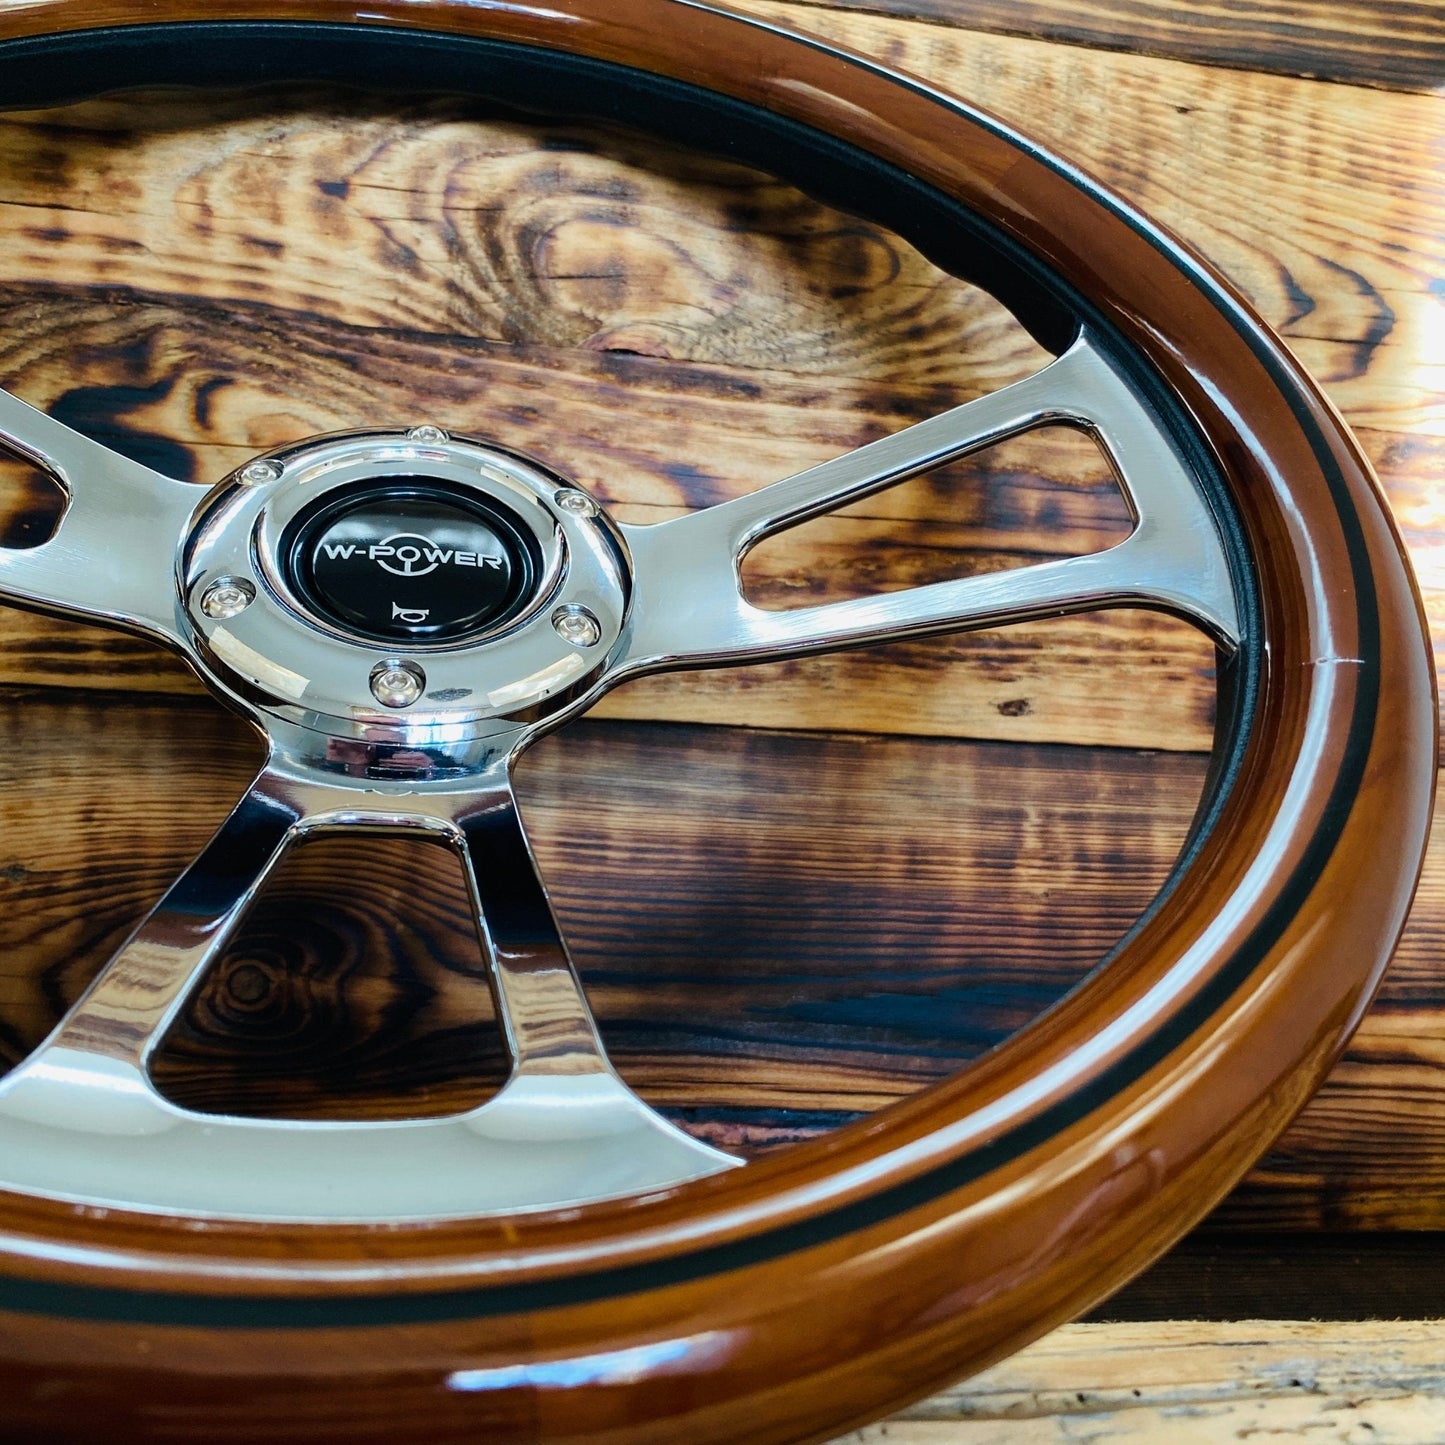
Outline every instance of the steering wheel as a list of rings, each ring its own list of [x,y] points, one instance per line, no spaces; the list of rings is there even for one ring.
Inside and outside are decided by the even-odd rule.
[[[537,460],[429,425],[319,437],[254,458],[197,501],[197,493],[0,393],[0,439],[62,485],[67,509],[49,542],[0,554],[0,595],[19,605],[114,625],[165,643],[267,738],[267,763],[227,821],[40,1048],[0,1082],[0,1351],[11,1438],[152,1440],[712,1442],[821,1440],[986,1364],[1095,1302],[1166,1247],[1230,1187],[1320,1082],[1366,1004],[1404,920],[1424,850],[1435,767],[1435,702],[1423,616],[1399,542],[1355,442],[1286,350],[1221,278],[1113,196],[1001,123],[868,60],[697,0],[568,0],[563,4],[316,0],[38,1],[0,14],[0,91],[13,106],[53,103],[115,86],[328,80],[484,94],[509,107],[640,126],[762,165],[819,198],[887,223],[940,265],[993,291],[1055,358],[1035,375],[739,499],[648,527],[617,524],[595,498]],[[1111,958],[1057,1007],[957,1076],[835,1133],[746,1164],[689,1136],[642,1103],[609,1065],[520,825],[509,776],[521,752],[627,678],[670,669],[723,666],[1126,604],[1159,607],[1203,628],[1220,653],[1221,724],[1206,797],[1172,882]],[[463,862],[514,1068],[497,1097],[460,1116],[367,1123],[238,1118],[183,1109],[151,1085],[148,1057],[283,855],[301,839],[350,829],[442,841]],[[1056,421],[1087,428],[1108,451],[1135,514],[1129,537],[1100,553],[839,602],[768,612],[744,600],[740,560],[762,538],[1004,438]]]

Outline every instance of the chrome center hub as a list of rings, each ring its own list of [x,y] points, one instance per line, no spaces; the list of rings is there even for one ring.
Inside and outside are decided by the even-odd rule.
[[[577,698],[600,673],[626,622],[629,588],[626,551],[618,532],[593,500],[536,461],[428,426],[409,432],[367,432],[320,438],[251,462],[228,478],[211,496],[184,549],[179,581],[187,626],[216,686],[252,708],[328,734],[407,743],[452,742],[491,719],[532,720]],[[417,679],[415,687],[392,686],[403,675]]]

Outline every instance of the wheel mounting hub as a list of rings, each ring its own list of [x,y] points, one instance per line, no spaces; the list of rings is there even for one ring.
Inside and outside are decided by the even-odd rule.
[[[318,438],[254,460],[228,477],[210,497],[183,549],[179,576],[184,624],[217,689],[273,716],[320,731],[383,740],[425,741],[495,719],[534,719],[571,701],[598,676],[627,619],[630,585],[625,543],[595,500],[540,463],[508,451],[428,427]],[[425,683],[411,697],[391,688],[384,700],[373,684],[378,670],[409,671]],[[587,627],[557,623],[582,616]]]

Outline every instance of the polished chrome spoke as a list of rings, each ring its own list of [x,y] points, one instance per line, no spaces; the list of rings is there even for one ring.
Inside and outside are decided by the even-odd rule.
[[[608,1063],[579,980],[534,863],[509,786],[499,777],[494,791],[473,793],[454,815],[462,834],[461,850],[495,984],[500,1014],[514,1057],[514,1074],[505,1089],[477,1114],[477,1128],[495,1141],[530,1139],[553,1148],[552,1160],[571,1180],[567,1189],[586,1192],[586,1179],[617,1181],[600,1192],[611,1194],[660,1187],[727,1168],[739,1161],[695,1140],[665,1121],[626,1087]]]
[[[261,775],[205,848],[108,963],[40,1048],[0,1082],[0,1117],[30,1120],[59,1128],[116,1135],[166,1132],[170,1108],[149,1084],[147,1061],[198,980],[229,944],[246,909],[294,837],[303,814],[269,770]]]
[[[465,872],[477,909],[480,930],[490,958],[501,1015],[518,1075],[562,1078],[610,1071],[577,975],[534,864],[510,788],[499,788],[495,793],[478,797],[459,813]]]
[[[0,549],[0,598],[138,630],[172,642],[178,641],[176,567],[178,550],[202,492],[196,486],[164,476],[76,432],[6,392],[0,391],[0,443],[55,477],[66,493],[66,505],[56,533],[37,548]]]
[[[526,842],[508,780],[510,745],[488,746],[486,767],[454,782],[414,784],[350,780],[276,756],[220,830],[37,1052],[0,1082],[0,1188],[11,1187],[107,1206],[207,1212],[252,1218],[335,1219],[434,1218],[557,1206],[670,1186],[738,1162],[675,1129],[633,1094],[610,1067]],[[351,829],[428,835],[451,845],[462,857],[477,908],[478,937],[514,1058],[513,1074],[497,1095],[474,1110],[447,1118],[367,1123],[270,1120],[195,1113],[164,1099],[150,1081],[146,1063],[195,985],[231,940],[249,904],[287,849],[304,836]]]
[[[268,774],[263,774],[200,854],[106,966],[38,1052],[22,1067],[35,1070],[56,1054],[89,1056],[106,1061],[110,1075],[128,1069],[141,1076],[152,1051],[197,981],[231,941],[241,917],[294,836],[301,815]]]
[[[1083,336],[1066,354],[1027,379],[744,497],[662,524],[624,528],[635,571],[632,622],[612,677],[674,666],[697,666],[781,657],[933,632],[973,628],[1129,602],[1163,606],[1200,623],[1228,646],[1238,641],[1239,621],[1227,562],[1212,511],[1148,404]],[[762,610],[744,600],[738,566],[752,544],[794,523],[830,511],[960,456],[1048,422],[1083,425],[1099,439],[1115,465],[1137,520],[1129,538],[1104,552],[824,605],[781,611]]]

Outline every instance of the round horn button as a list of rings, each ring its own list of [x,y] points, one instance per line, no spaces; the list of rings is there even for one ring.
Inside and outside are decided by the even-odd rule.
[[[398,478],[326,498],[319,508],[297,518],[283,544],[283,565],[294,590],[320,617],[345,630],[380,642],[452,642],[494,628],[516,613],[528,600],[538,563],[535,545],[526,535],[523,524],[497,505],[428,479]]]

